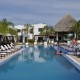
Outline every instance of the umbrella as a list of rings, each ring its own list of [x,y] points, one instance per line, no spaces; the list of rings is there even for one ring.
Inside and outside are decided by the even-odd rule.
[[[69,35],[68,33],[68,37],[72,37],[74,35],[70,33]]]

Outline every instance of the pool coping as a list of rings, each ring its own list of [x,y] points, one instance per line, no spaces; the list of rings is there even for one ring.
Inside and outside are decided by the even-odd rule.
[[[71,63],[80,71],[80,63],[78,62],[70,56],[71,55],[65,54],[63,53],[62,55]]]
[[[22,51],[25,49],[23,48],[20,49],[20,50],[13,53],[7,57],[6,57],[0,61],[0,65],[2,65],[11,59],[17,55]]]
[[[70,52],[68,54],[62,53],[63,58],[64,57],[71,63],[75,66],[75,68],[79,70],[80,72],[80,63],[70,56],[69,54],[73,54],[74,53]],[[58,50],[55,48],[54,48],[54,49]]]

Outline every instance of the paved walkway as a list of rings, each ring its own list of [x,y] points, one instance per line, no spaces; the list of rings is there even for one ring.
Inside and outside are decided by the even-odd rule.
[[[69,56],[79,63],[80,63],[80,58],[77,56],[71,55],[67,55]]]

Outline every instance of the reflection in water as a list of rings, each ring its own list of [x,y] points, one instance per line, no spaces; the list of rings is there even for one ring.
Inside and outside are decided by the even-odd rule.
[[[44,62],[48,61],[53,60],[53,59],[55,55],[55,51],[52,46],[45,46],[47,47],[41,46],[33,46],[35,47],[30,47],[25,49],[25,50],[21,55],[19,58],[19,60],[24,61],[30,61],[31,60],[35,62]]]
[[[44,45],[44,48],[47,48],[48,46],[49,45]]]
[[[36,45],[33,47],[29,47],[24,50],[18,58],[19,61],[28,61],[39,62],[43,62],[55,60],[60,64],[68,68],[69,66],[69,70],[71,66],[72,67],[69,63],[68,65],[69,62],[65,60],[67,59],[63,59],[65,58],[61,56],[55,54],[56,52],[53,47],[54,46],[45,46],[47,47],[41,46],[36,46]]]
[[[21,57],[20,55],[18,60],[21,61],[30,61],[31,60],[32,62],[33,58],[33,47],[28,47],[22,52]]]
[[[35,48],[34,51],[34,61],[37,62],[44,62],[46,60],[44,58],[40,57],[40,52],[38,48],[38,46],[33,47]]]

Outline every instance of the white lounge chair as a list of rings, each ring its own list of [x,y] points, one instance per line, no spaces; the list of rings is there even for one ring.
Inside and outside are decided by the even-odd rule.
[[[9,49],[5,44],[4,46],[7,51]]]
[[[19,49],[19,47],[16,47],[12,42],[10,45],[8,44],[11,48],[14,48]]]
[[[12,45],[12,47],[16,45],[11,42],[10,45],[11,47]]]
[[[22,48],[19,46],[15,46],[12,44],[9,45],[8,43],[7,46],[11,49],[15,50],[16,51],[20,49]]]
[[[14,49],[15,51],[19,49],[20,49],[20,47],[14,46],[10,44],[10,46],[8,43],[7,45],[10,49]]]
[[[9,49],[13,49],[13,47],[11,47],[8,43],[7,46]]]
[[[7,53],[0,53],[0,57],[2,60],[2,57],[5,57]]]
[[[8,50],[3,46],[1,44],[1,51],[0,52],[5,53],[9,53],[9,54],[13,52],[9,50]]]
[[[11,50],[9,51],[14,52],[14,48],[13,50],[10,46],[4,45],[4,46],[6,50]]]

